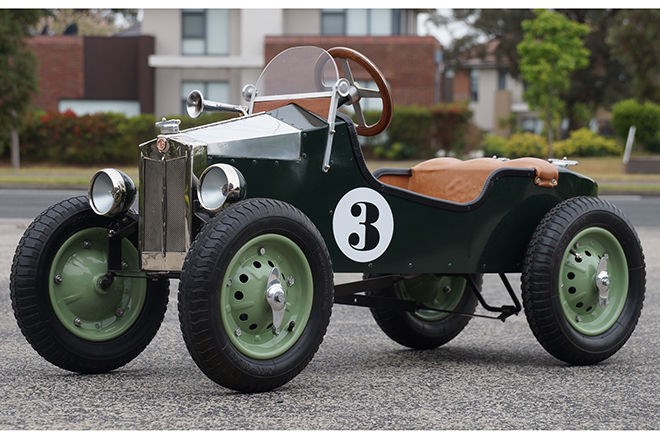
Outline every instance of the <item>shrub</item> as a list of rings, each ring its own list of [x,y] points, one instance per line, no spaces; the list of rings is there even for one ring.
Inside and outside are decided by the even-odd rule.
[[[531,133],[516,133],[509,138],[506,144],[505,151],[505,156],[509,158],[528,157],[532,157],[547,158],[547,141],[541,136]]]
[[[466,102],[452,102],[454,103],[440,104],[431,107],[433,135],[434,136],[433,143],[434,151],[440,148],[450,151],[454,151],[458,156],[466,149],[466,134],[472,114]]]
[[[439,104],[431,107],[411,106],[395,106],[392,119],[385,136],[367,140],[367,144],[373,147],[371,151],[375,157],[400,159],[409,158],[415,158],[422,159],[434,157],[439,149],[450,150],[458,154],[462,153],[466,145],[466,140],[471,112],[465,103],[452,103],[450,104]],[[365,112],[365,118],[368,123],[374,123],[379,116],[380,112]]]
[[[507,153],[506,147],[507,143],[507,139],[503,137],[491,134],[487,134],[484,138],[480,146],[480,147],[484,152],[484,156],[487,157],[497,156],[498,157],[506,157]]]
[[[414,151],[410,153],[416,157],[430,157],[434,156],[435,152],[432,145],[432,116],[429,108],[414,106],[397,106],[393,111],[393,115],[392,120],[387,130],[388,139],[385,147],[389,147],[395,144],[407,145]]]
[[[612,139],[608,139],[592,132],[588,128],[583,128],[571,132],[568,139],[554,143],[553,148],[556,157],[575,157],[598,156],[613,156],[622,154],[623,150],[622,146]]]
[[[401,142],[396,142],[391,144],[381,145],[374,146],[373,150],[373,154],[375,158],[385,159],[390,160],[402,160],[409,159],[413,157],[415,153],[415,149],[412,147]]]
[[[618,102],[613,107],[613,118],[612,123],[616,133],[623,141],[627,138],[629,127],[634,125],[636,128],[635,140],[648,150],[655,152],[660,152],[660,139],[658,134],[660,131],[660,105],[649,102],[643,104],[631,99]]]
[[[118,129],[119,122],[126,117],[118,114],[107,113],[91,115],[77,116],[71,111],[61,113],[55,112],[37,113],[27,117],[21,135],[21,147],[23,160],[27,162],[48,162],[74,164],[81,164],[119,162],[126,160],[127,150],[122,145],[123,136]]]
[[[27,116],[21,134],[22,156],[26,162],[45,162],[78,164],[135,163],[138,156],[138,145],[154,138],[158,132],[154,125],[157,120],[153,115],[142,115],[128,118],[120,114],[103,113],[79,116],[70,111],[65,113],[47,112],[35,113]],[[386,134],[368,139],[372,148],[364,151],[378,157],[392,159],[424,158],[434,157],[439,149],[451,150],[460,154],[465,147],[471,113],[466,104],[453,103],[426,107],[413,106],[397,107]],[[228,113],[205,113],[195,120],[186,116],[174,115],[167,117],[181,119],[180,130],[192,127],[228,119],[237,115]],[[365,119],[372,125],[378,118],[381,112],[365,112]]]
[[[121,114],[105,113],[77,116],[71,110],[63,113],[55,112],[37,112],[26,116],[21,133],[21,143],[22,159],[26,162],[43,162],[77,164],[135,164],[138,158],[138,145],[155,138],[159,132],[154,124],[158,120],[152,115],[148,114],[131,117],[127,117]],[[231,114],[209,113],[194,119],[187,117],[174,117],[181,120],[181,129],[192,127],[233,117]]]

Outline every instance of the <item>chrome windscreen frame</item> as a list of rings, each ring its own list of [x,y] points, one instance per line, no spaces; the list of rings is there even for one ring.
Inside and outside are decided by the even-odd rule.
[[[140,145],[139,179],[139,244],[142,270],[153,272],[175,272],[180,271],[191,243],[193,207],[193,166],[203,166],[206,162],[206,146],[194,143],[184,144],[174,141],[167,136],[160,135],[156,140]]]

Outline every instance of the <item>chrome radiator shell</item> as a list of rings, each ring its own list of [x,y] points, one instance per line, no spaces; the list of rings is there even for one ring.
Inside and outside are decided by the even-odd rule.
[[[301,130],[268,114],[261,113],[214,123],[178,132],[178,123],[168,124],[167,120],[160,125],[168,130],[153,140],[140,145],[139,183],[139,241],[142,270],[157,272],[175,272],[181,270],[192,240],[193,196],[193,176],[200,176],[209,164],[209,157],[214,162],[234,158],[285,160],[298,160],[301,153]]]
[[[206,146],[195,142],[187,143],[178,142],[161,135],[158,139],[140,145],[139,180],[139,242],[142,271],[180,271],[191,242],[193,206],[193,186],[194,166],[205,167],[206,157]]]

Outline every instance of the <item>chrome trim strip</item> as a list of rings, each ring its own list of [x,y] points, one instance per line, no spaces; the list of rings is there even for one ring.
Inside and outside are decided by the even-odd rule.
[[[334,93],[334,87],[333,90],[320,92],[312,92],[293,94],[278,95],[258,96],[253,99],[253,101],[258,102],[275,101],[279,100],[300,99],[316,98],[331,97]]]
[[[332,145],[335,132],[335,123],[337,111],[337,101],[340,96],[340,90],[346,80],[340,79],[333,86],[329,113],[327,121],[328,123],[328,133],[321,171],[327,173],[330,168],[330,158],[332,150]]]

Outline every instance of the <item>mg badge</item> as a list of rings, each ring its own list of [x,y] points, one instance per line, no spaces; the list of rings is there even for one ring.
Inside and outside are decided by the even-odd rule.
[[[159,137],[157,140],[156,145],[159,152],[163,153],[167,150],[168,146],[168,144],[167,140],[163,137]]]

